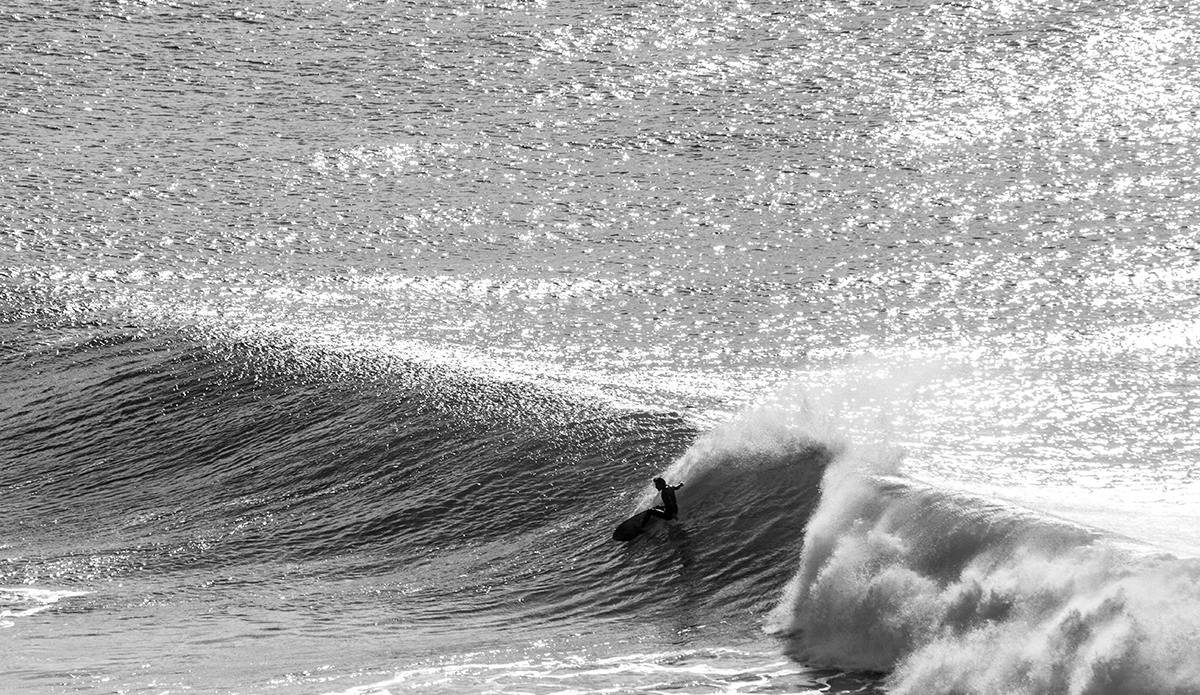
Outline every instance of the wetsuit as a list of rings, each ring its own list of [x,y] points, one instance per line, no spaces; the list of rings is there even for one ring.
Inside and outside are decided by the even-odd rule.
[[[674,519],[678,514],[678,506],[675,495],[675,490],[682,485],[678,485],[673,487],[669,486],[662,488],[661,494],[663,502],[663,507],[658,507],[648,510],[649,513],[664,519],[669,520]]]

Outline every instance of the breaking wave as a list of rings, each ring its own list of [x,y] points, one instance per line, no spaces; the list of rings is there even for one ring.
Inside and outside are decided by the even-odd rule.
[[[821,503],[808,525],[799,567],[769,619],[768,630],[784,639],[788,653],[804,662],[886,673],[890,693],[1070,693],[1111,694],[1200,692],[1200,583],[1200,562],[1173,557],[1085,528],[1029,512],[995,500],[950,492],[894,476],[898,461],[846,455],[825,474]]]

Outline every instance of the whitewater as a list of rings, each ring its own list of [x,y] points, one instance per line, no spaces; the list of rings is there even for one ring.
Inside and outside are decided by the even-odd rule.
[[[1094,695],[1200,694],[1200,330],[1198,5],[1144,2],[671,0],[647,3],[523,0],[483,3],[110,0],[54,3],[17,1],[0,12],[0,693],[386,694],[391,693],[830,693]],[[611,540],[615,525],[658,501],[651,480],[660,476],[679,489],[680,518],[625,544]]]

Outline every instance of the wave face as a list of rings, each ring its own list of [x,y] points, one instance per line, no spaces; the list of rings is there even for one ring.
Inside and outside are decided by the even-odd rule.
[[[262,342],[219,342],[197,335],[140,335],[112,331],[82,340],[7,352],[5,378],[13,394],[5,427],[11,464],[5,472],[40,516],[56,498],[103,512],[120,509],[136,498],[142,506],[180,507],[177,512],[209,517],[214,522],[285,513],[293,520],[282,537],[244,537],[234,553],[255,554],[269,547],[303,558],[359,547],[399,548],[444,542],[470,530],[473,537],[498,538],[540,523],[535,515],[570,511],[571,501],[553,477],[569,473],[581,497],[596,493],[603,478],[592,469],[606,460],[652,460],[638,450],[649,440],[664,444],[690,438],[693,432],[670,414],[615,413],[590,404],[569,403],[533,387],[477,381],[413,363],[366,366],[347,358]],[[172,528],[164,518],[154,531]]]
[[[536,626],[588,617],[625,618],[664,611],[660,603],[685,600],[709,617],[768,609],[799,551],[806,516],[816,505],[820,475],[832,455],[821,443],[770,423],[721,428],[702,436],[678,414],[625,408],[559,394],[530,384],[483,379],[442,365],[340,354],[263,338],[216,336],[195,329],[154,332],[92,326],[14,332],[0,358],[0,375],[10,396],[0,436],[7,444],[0,476],[6,515],[20,527],[22,556],[0,567],[0,586],[52,583],[60,587],[267,566],[326,564],[333,578],[394,577],[399,601],[427,622],[448,624],[466,614]],[[613,544],[610,530],[621,518],[652,504],[650,479],[660,473],[687,483],[680,499],[684,523],[655,528],[648,537],[671,540],[672,552],[658,553],[652,543]]]
[[[769,629],[785,639],[789,653],[804,661],[887,673],[890,693],[1073,693],[1108,694],[1200,692],[1200,665],[1193,656],[1200,650],[1200,562],[1148,553],[1096,532],[983,499],[955,494],[885,475],[888,465],[848,457],[827,473],[821,504],[809,524],[800,566],[769,622]]]

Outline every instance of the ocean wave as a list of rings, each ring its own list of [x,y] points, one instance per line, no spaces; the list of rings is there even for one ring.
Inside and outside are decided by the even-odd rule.
[[[363,581],[388,598],[389,609],[427,630],[450,630],[465,617],[497,631],[577,621],[657,620],[684,632],[708,623],[767,628],[801,664],[884,673],[894,693],[1119,693],[1200,691],[1200,675],[1190,659],[1200,630],[1200,564],[1121,543],[1102,533],[987,498],[959,493],[902,476],[900,455],[885,446],[868,456],[863,433],[830,422],[837,408],[800,401],[751,410],[703,433],[675,412],[624,408],[445,364],[395,358],[376,360],[279,338],[96,326],[58,327],[41,332],[17,331],[0,360],[11,405],[1,433],[8,446],[0,479],[10,517],[21,529],[0,572],[0,584],[82,591],[118,578],[231,568],[282,567],[259,582],[287,581],[292,563],[316,563],[326,581]],[[655,476],[680,484],[681,518],[625,545],[609,540],[621,518],[655,504]]]
[[[546,520],[576,512],[581,500],[609,499],[615,469],[667,461],[695,435],[690,425],[675,413],[613,408],[602,402],[570,397],[527,382],[487,379],[474,371],[392,357],[376,361],[277,339],[234,339],[193,329],[168,332],[105,327],[55,328],[33,337],[21,331],[0,360],[0,377],[8,387],[9,413],[0,431],[7,445],[0,487],[8,492],[15,519],[30,529],[70,528],[81,543],[127,562],[79,563],[78,581],[139,571],[278,559],[312,559],[373,549],[380,552],[483,544],[546,525]],[[51,562],[10,564],[15,581],[36,581],[63,565]]]
[[[818,481],[833,451],[807,431],[758,414],[718,427],[700,437],[685,417],[667,411],[619,407],[521,381],[488,378],[477,370],[391,358],[375,361],[274,336],[252,339],[203,331],[60,326],[29,335],[0,358],[0,376],[9,386],[11,409],[0,433],[8,444],[0,480],[12,519],[25,530],[0,573],[0,583],[92,588],[100,582],[169,574],[243,569],[257,576],[271,566],[318,565],[331,580],[369,578],[410,616],[420,616],[425,628],[468,615],[501,626],[693,612],[698,620],[733,615],[749,626],[768,609],[799,553],[805,523],[819,496]],[[687,483],[680,496],[683,520],[627,547],[610,541],[612,529],[625,515],[649,505],[656,474]]]

